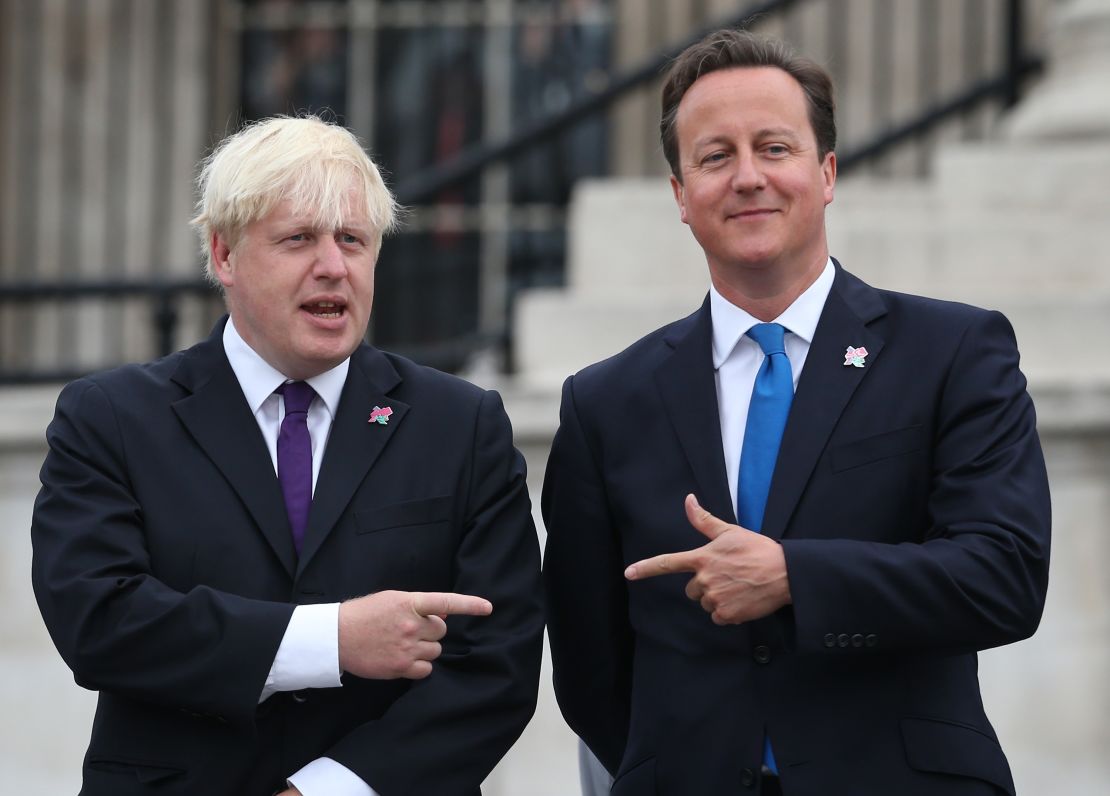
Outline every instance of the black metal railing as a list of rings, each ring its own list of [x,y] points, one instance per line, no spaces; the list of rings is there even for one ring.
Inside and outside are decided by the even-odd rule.
[[[149,358],[167,355],[179,347],[177,336],[181,319],[180,306],[185,299],[194,298],[211,300],[213,314],[219,311],[220,296],[212,285],[202,280],[165,279],[147,280],[106,279],[95,281],[65,282],[26,281],[0,284],[0,306],[6,303],[20,306],[37,305],[52,305],[64,310],[89,300],[105,300],[116,303],[136,298],[141,299],[149,311],[150,344],[146,346]],[[0,366],[0,385],[45,383],[67,381],[91,370],[87,367],[61,365],[13,369]]]
[[[514,158],[564,136],[582,122],[607,113],[619,101],[659,79],[660,73],[675,55],[707,32],[703,29],[645,59],[640,65],[616,75],[568,103],[562,111],[525,125],[503,139],[467,147],[449,161],[400,180],[396,191],[402,204],[424,206],[455,187],[473,182],[495,164],[511,164]],[[1023,0],[1003,0],[1000,7],[1004,16],[999,69],[959,89],[921,101],[917,110],[842,145],[837,164],[842,174],[876,163],[906,143],[922,139],[952,120],[967,117],[985,106],[1009,107],[1019,99],[1024,82],[1043,66],[1040,56],[1026,49]],[[219,294],[201,280],[111,280],[95,281],[40,281],[0,282],[0,322],[6,308],[69,307],[92,300],[114,302],[142,299],[149,311],[149,356],[172,352],[181,342],[182,302],[199,300],[207,309],[199,315],[209,318],[221,312]],[[390,341],[390,347],[434,366],[454,369],[476,351],[492,348],[504,352],[511,343],[509,327],[481,330],[475,325],[449,337],[422,342]],[[27,383],[66,380],[111,362],[16,365],[5,363],[0,339],[0,384]],[[770,0],[750,6],[734,18],[714,23],[712,29],[725,25],[746,26],[758,19],[761,24],[800,6],[816,5],[802,0]],[[889,79],[875,80],[873,105],[890,101]],[[937,55],[921,47],[922,59],[929,59],[920,74],[935,77]],[[890,34],[889,8],[875,24],[877,40]],[[965,41],[968,58],[983,56]],[[922,3],[922,14],[931,14],[935,4]],[[935,94],[935,86],[925,86],[922,95]],[[505,285],[507,303],[511,301],[511,286]],[[879,42],[875,47],[891,49],[890,42]],[[190,338],[206,332],[190,328]],[[843,38],[842,32],[832,31],[829,36]],[[420,285],[415,295],[420,296],[427,285]]]

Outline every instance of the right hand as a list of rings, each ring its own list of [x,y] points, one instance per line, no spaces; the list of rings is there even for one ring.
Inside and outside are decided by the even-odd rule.
[[[446,633],[446,616],[456,614],[483,616],[492,613],[492,604],[483,598],[463,594],[385,591],[343,602],[339,610],[339,661],[341,670],[365,679],[422,679],[432,673],[432,662],[443,652],[439,641]]]

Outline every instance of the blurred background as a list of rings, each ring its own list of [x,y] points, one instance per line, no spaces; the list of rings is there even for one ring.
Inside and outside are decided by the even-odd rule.
[[[27,529],[54,400],[61,383],[94,369],[153,358],[204,338],[223,311],[220,297],[201,280],[201,256],[189,226],[196,163],[221,138],[252,118],[309,111],[340,121],[360,137],[409,211],[405,227],[382,247],[371,342],[502,391],[529,466],[535,504],[557,415],[558,385],[566,375],[696,307],[707,286],[704,259],[674,211],[658,140],[659,90],[667,61],[709,28],[742,24],[779,36],[830,69],[838,88],[840,182],[830,214],[831,250],[849,269],[881,286],[972,302],[1006,311],[1018,332],[1052,477],[1057,529],[1050,597],[1043,628],[1033,640],[982,655],[983,691],[1022,792],[1110,792],[1110,580],[1110,358],[1110,256],[1104,232],[1110,201],[1110,0],[133,0],[0,0],[0,606],[0,767],[9,786],[23,794],[75,793],[94,697],[77,688],[49,643],[29,590]],[[538,716],[484,788],[491,796],[578,793],[574,739],[558,717],[546,673]]]

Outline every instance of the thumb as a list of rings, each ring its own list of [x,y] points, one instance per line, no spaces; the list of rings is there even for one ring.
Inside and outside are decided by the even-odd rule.
[[[695,496],[691,493],[685,498],[685,509],[688,520],[695,529],[710,540],[714,540],[724,532],[736,527],[716,517],[700,506]]]

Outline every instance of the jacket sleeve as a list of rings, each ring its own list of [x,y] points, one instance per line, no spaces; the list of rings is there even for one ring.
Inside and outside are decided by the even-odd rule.
[[[544,482],[542,508],[547,535],[544,565],[544,579],[548,608],[548,627],[557,700],[567,722],[612,774],[618,769],[629,734],[633,634],[628,618],[628,597],[619,542],[611,517],[597,452],[591,448],[575,403],[573,376],[563,386],[559,428],[554,438]]]
[[[940,390],[936,414],[924,539],[896,544],[845,539],[783,539],[783,544],[794,604],[795,639],[800,651],[846,654],[916,650],[947,654],[985,649],[1026,638],[1034,633],[1042,614],[1047,587],[1050,538],[1050,502],[1044,462],[1037,434],[1035,412],[1019,367],[1017,346],[1009,323],[999,313],[976,313],[960,340]]]
[[[378,792],[392,796],[477,792],[481,783],[519,736],[535,711],[542,649],[543,613],[539,574],[539,549],[527,490],[525,462],[512,443],[512,430],[497,392],[486,392],[478,409],[474,431],[465,526],[455,556],[453,590],[488,598],[494,606],[489,617],[450,616],[442,653],[428,678],[417,681],[379,719],[363,724],[338,741],[326,754],[355,773]]]
[[[80,380],[64,388],[59,398],[55,415],[47,431],[48,453],[40,474],[42,486],[35,504],[31,530],[33,547],[32,582],[42,615],[54,643],[80,685],[246,726],[253,722],[259,696],[294,606],[254,600],[200,586],[182,594],[154,577],[144,532],[144,513],[133,493],[126,452],[109,395],[92,380]]]

